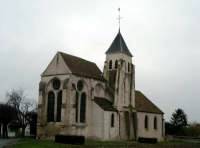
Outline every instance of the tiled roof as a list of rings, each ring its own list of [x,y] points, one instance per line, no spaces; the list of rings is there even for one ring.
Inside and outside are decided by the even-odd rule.
[[[117,111],[113,106],[111,102],[104,98],[99,97],[95,97],[94,99],[95,103],[99,105],[103,110],[108,111]]]
[[[151,113],[164,114],[159,108],[146,97],[143,93],[139,91],[135,91],[135,100],[136,110],[140,112],[146,112]]]
[[[107,51],[106,50],[106,54],[115,53],[123,53],[127,55],[132,57],[132,55],[127,46],[120,32],[120,30],[117,35],[113,41],[111,45]]]
[[[73,74],[85,77],[92,78],[100,80],[104,80],[102,72],[100,70],[95,63],[91,62],[81,58],[74,56],[61,52],[59,52],[63,58],[66,64],[69,68]]]

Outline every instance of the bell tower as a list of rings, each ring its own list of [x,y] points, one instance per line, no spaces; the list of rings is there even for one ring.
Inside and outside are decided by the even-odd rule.
[[[104,72],[103,70],[104,77],[107,81],[109,86],[110,92],[114,92],[112,93],[113,101],[113,106],[118,110],[119,122],[119,138],[123,140],[128,140],[135,139],[136,137],[136,120],[135,99],[135,67],[132,61],[132,57],[133,57],[126,44],[121,33],[120,28],[120,7],[119,10],[119,18],[118,16],[119,22],[119,30],[117,34],[112,43],[106,52],[106,58],[104,66]]]
[[[108,81],[108,85],[114,90],[114,105],[117,109],[122,110],[120,109],[126,108],[130,106],[135,107],[135,72],[134,68],[135,68],[132,62],[132,55],[127,46],[121,34],[120,29],[108,50],[106,52],[106,60],[104,66],[104,76],[107,81]]]

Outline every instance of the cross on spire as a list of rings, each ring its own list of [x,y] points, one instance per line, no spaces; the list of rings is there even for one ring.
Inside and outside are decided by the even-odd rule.
[[[118,9],[118,14],[119,12],[118,16],[117,20],[118,18],[119,28],[119,32],[120,30],[120,22],[122,18],[120,15],[120,6]]]

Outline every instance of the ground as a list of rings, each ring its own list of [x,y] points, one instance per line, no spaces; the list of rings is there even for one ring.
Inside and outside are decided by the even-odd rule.
[[[6,146],[7,145],[11,144],[16,143],[18,139],[0,139],[0,148],[2,148]]]
[[[81,146],[79,145],[68,145],[55,143],[54,141],[46,140],[37,140],[25,138],[25,139],[18,140],[17,143],[16,143],[8,147],[19,148],[97,148],[95,147],[100,148],[200,148],[200,141],[190,142],[192,141],[183,141],[179,140],[167,142],[163,142],[155,144],[144,144],[133,142],[121,141],[117,142],[111,141],[104,142],[94,141],[86,141],[86,144]]]

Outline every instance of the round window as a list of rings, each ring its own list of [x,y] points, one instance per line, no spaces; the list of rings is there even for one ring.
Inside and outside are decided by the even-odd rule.
[[[80,92],[83,88],[83,83],[80,79],[77,83],[77,88]]]
[[[58,79],[54,79],[53,82],[53,88],[57,90],[60,88],[60,80]]]

